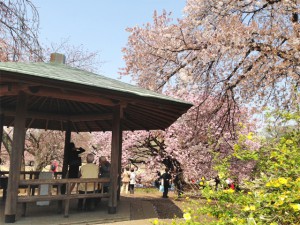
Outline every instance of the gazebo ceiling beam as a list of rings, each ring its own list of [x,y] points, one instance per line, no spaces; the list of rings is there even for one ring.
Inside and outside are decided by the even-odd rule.
[[[98,126],[102,129],[100,130],[104,130],[104,129],[101,124],[97,121],[94,122],[98,125],[96,126]]]
[[[88,123],[86,121],[84,122],[83,122],[89,132],[91,133],[91,129],[92,130]]]
[[[31,125],[34,121],[34,119],[31,119],[26,128],[28,128],[26,129],[30,128]]]
[[[102,114],[94,114],[74,115],[54,114],[48,113],[36,112],[32,111],[28,111],[28,112],[26,116],[27,118],[38,119],[52,120],[59,121],[70,121],[75,122],[86,121],[105,120],[112,120],[112,114],[108,113]],[[4,113],[4,115],[11,116],[15,116],[15,110],[1,109],[1,113]]]
[[[78,132],[78,130],[75,123],[72,121],[72,125],[76,132],[77,134]]]
[[[63,121],[60,121],[61,130],[63,133],[64,130]]]
[[[108,106],[113,106],[118,105],[119,101],[117,100],[112,100],[105,98],[102,96],[88,95],[88,96],[83,93],[75,91],[66,90],[58,88],[54,88],[41,86],[30,86],[26,84],[6,84],[0,86],[0,96],[17,96],[19,92],[20,91],[24,91],[26,94],[36,96],[53,98],[58,99],[68,100],[72,101],[89,103],[94,104],[98,104]]]
[[[136,130],[148,130],[148,129],[139,123],[135,122],[129,118],[125,116],[123,120],[125,124],[126,123],[129,124],[129,127],[137,127],[140,128]],[[131,129],[131,131],[134,131],[134,129]]]
[[[48,128],[49,120],[47,118],[45,121],[45,129],[47,132]]]

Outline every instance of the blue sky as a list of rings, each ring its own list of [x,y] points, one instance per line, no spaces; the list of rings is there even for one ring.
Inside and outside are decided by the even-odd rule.
[[[100,60],[104,62],[101,66],[100,70],[100,74],[117,79],[119,77],[118,72],[120,67],[124,67],[125,64],[122,58],[122,54],[121,49],[126,46],[128,34],[125,30],[126,28],[144,24],[148,22],[152,22],[153,10],[157,10],[159,14],[164,9],[169,12],[173,12],[173,18],[182,18],[182,11],[185,5],[185,0],[84,0],[31,0],[39,11],[40,21],[40,37],[42,43],[59,43],[65,39],[69,39],[69,44],[77,46],[82,45],[90,51],[100,51]],[[128,80],[122,79],[124,81],[129,82],[129,77]]]

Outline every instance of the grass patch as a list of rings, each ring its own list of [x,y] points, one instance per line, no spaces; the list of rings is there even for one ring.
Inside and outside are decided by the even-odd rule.
[[[154,187],[149,187],[143,188],[137,187],[139,188],[135,188],[135,191],[138,193],[157,193],[158,191],[159,190]]]

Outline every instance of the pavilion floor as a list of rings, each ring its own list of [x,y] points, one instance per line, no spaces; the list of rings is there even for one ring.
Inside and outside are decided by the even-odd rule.
[[[176,206],[174,199],[175,196],[173,192],[169,192],[170,198],[161,198],[161,192],[149,193],[141,193],[137,192],[132,195],[130,194],[122,195],[118,205],[116,214],[108,214],[108,199],[102,199],[95,210],[91,212],[77,212],[77,200],[72,200],[70,203],[69,218],[64,218],[63,214],[57,214],[57,202],[50,202],[50,206],[37,206],[36,203],[27,203],[26,217],[21,217],[20,213],[22,205],[18,204],[18,213],[16,217],[16,222],[13,224],[20,225],[94,225],[98,224],[115,225],[152,225],[151,220],[152,221],[158,218],[162,221],[169,222],[176,215],[177,218],[182,218],[182,210]],[[4,202],[0,199],[0,225],[5,224],[4,221]],[[0,198],[2,195],[0,189]]]
[[[20,214],[22,205],[18,203],[18,213],[16,216],[16,222],[13,224],[20,225],[81,225],[86,224],[90,225],[99,224],[129,224],[134,225],[141,224],[152,224],[148,221],[153,220],[158,217],[157,216],[150,202],[137,200],[133,197],[124,197],[122,196],[120,201],[119,201],[116,214],[108,214],[107,199],[102,199],[100,203],[94,211],[77,211],[77,200],[72,200],[70,203],[69,218],[64,218],[63,214],[57,214],[57,202],[50,202],[50,205],[44,206],[39,206],[34,203],[27,203],[26,217],[22,217]],[[4,224],[4,212],[5,204],[1,200],[0,205],[0,213],[1,217],[0,224]],[[132,204],[136,205],[139,210],[134,213],[138,213],[141,215],[132,215],[132,211],[133,207],[131,207]]]

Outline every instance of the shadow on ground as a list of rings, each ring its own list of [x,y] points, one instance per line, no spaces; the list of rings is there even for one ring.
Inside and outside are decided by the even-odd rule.
[[[183,214],[182,210],[169,199],[161,198],[153,198],[141,197],[139,198],[135,198],[130,201],[130,216],[131,220],[142,219],[152,218],[165,219],[182,218]],[[149,211],[153,211],[153,213],[149,212]],[[145,212],[146,209],[148,212]]]

